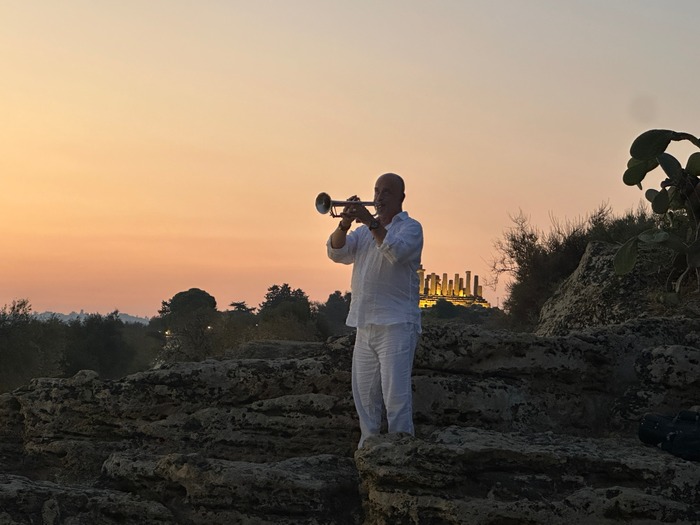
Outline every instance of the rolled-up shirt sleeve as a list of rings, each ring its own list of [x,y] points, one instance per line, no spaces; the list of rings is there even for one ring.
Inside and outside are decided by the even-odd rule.
[[[331,237],[329,236],[327,243],[327,252],[328,256],[333,262],[345,264],[352,264],[355,260],[355,255],[357,243],[357,236],[355,232],[353,232],[347,235],[345,245],[341,248],[333,248],[331,244]]]
[[[416,221],[403,220],[394,224],[387,231],[386,236],[383,243],[377,247],[382,253],[392,264],[403,263],[415,257],[420,255],[423,245],[423,233],[421,225]]]

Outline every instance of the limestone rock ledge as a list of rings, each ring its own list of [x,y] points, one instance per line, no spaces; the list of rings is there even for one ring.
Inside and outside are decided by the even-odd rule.
[[[40,524],[45,525],[74,524],[78,525],[89,524],[94,525],[124,523],[151,525],[160,525],[176,523],[175,517],[166,506],[156,501],[146,500],[125,492],[86,487],[59,485],[51,482],[31,480],[25,477],[0,473],[0,525]]]
[[[357,452],[355,458],[364,485],[366,513],[371,524],[418,523],[442,523],[472,525],[503,523],[693,523],[700,521],[700,469],[695,464],[668,456],[659,450],[640,447],[637,441],[626,439],[594,439],[552,434],[501,433],[471,428],[450,427],[436,432],[426,440],[397,435],[372,438],[367,441],[368,446]]]
[[[426,326],[417,352],[413,380],[417,437],[384,436],[369,440],[367,448],[357,452],[358,428],[350,391],[351,335],[319,344],[269,342],[246,345],[222,360],[176,364],[115,380],[102,380],[88,370],[66,379],[44,378],[0,397],[0,525],[164,523],[193,525],[241,523],[321,525],[563,523],[699,523],[700,467],[638,442],[635,428],[644,412],[672,413],[696,405],[700,396],[700,319],[645,318],[553,336],[488,331],[475,326]]]
[[[359,522],[360,499],[358,490],[359,480],[353,459],[330,455],[303,457],[268,463],[255,463],[212,459],[196,454],[174,454],[163,456],[146,456],[138,453],[112,454],[102,467],[103,483],[149,500],[170,502],[180,523],[268,523],[273,524],[328,523],[329,517],[334,517],[332,523],[350,524]]]

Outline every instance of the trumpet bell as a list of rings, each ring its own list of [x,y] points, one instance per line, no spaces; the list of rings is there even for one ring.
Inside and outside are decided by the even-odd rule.
[[[315,206],[318,212],[322,214],[327,214],[330,210],[331,212],[332,204],[331,196],[324,192],[318,194],[315,201]]]

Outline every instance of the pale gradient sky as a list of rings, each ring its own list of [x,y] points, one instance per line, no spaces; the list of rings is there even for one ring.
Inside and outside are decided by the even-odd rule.
[[[4,1],[0,2],[0,239],[0,305],[28,297],[35,311],[121,312],[154,316],[163,300],[194,286],[210,292],[223,310],[234,300],[258,306],[270,286],[286,282],[318,301],[349,288],[350,269],[327,260],[324,242],[337,222],[314,211],[313,199],[322,190],[339,200],[353,194],[370,201],[375,178],[388,170],[403,175],[407,186],[406,210],[424,225],[423,265],[428,272],[455,274],[469,270],[487,280],[495,243],[520,209],[545,231],[554,217],[561,220],[583,217],[606,201],[618,213],[637,206],[642,193],[621,183],[630,143],[640,132],[656,127],[700,134],[700,107],[698,103],[697,28],[700,5],[696,0],[476,1],[263,0],[249,1]],[[483,294],[494,304],[504,299],[504,285]],[[675,150],[684,162],[688,149]]]

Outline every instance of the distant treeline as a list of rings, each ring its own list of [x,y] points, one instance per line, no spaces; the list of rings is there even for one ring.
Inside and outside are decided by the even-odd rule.
[[[23,299],[4,306],[0,312],[0,391],[6,391],[25,384],[33,377],[61,377],[70,376],[83,369],[96,370],[103,378],[114,378],[148,368],[156,358],[159,350],[157,338],[151,337],[149,327],[142,324],[122,322],[117,311],[105,316],[92,314],[66,322],[54,317],[41,319],[32,314],[29,300]]]
[[[172,362],[224,357],[227,351],[247,341],[264,340],[324,341],[329,337],[348,333],[350,329],[345,324],[352,294],[334,291],[325,303],[312,302],[301,289],[294,289],[286,284],[270,286],[263,302],[257,307],[250,307],[244,302],[231,302],[227,310],[219,311],[215,298],[204,290],[193,288],[176,294],[170,299],[162,302],[158,315],[147,324],[139,322],[125,322],[118,310],[107,315],[91,314],[77,316],[67,321],[57,316],[36,316],[28,299],[20,299],[0,308],[0,393],[26,384],[34,377],[69,377],[84,369],[94,370],[104,379],[112,379]],[[467,308],[439,300],[437,305],[423,313],[425,321],[458,320],[473,323],[481,323],[497,311],[479,307]]]
[[[263,303],[257,307],[250,307],[244,302],[232,302],[228,310],[218,311],[215,298],[206,292],[195,288],[178,293],[170,299],[162,302],[158,315],[147,324],[136,322],[125,322],[118,310],[107,315],[94,314],[80,315],[68,320],[54,316],[36,316],[28,299],[17,300],[0,308],[0,391],[7,391],[25,384],[34,377],[69,377],[83,369],[95,370],[103,379],[112,379],[174,361],[222,357],[227,350],[247,341],[258,339],[285,339],[307,341],[320,341],[331,335],[344,333],[349,329],[344,325],[351,295],[334,292],[325,303],[312,303],[303,291],[284,284],[270,287]]]

